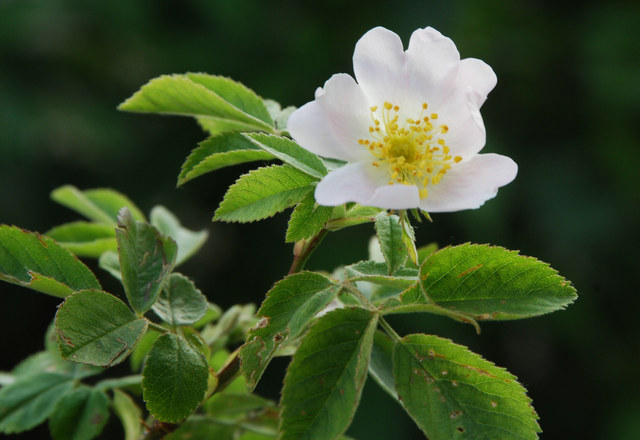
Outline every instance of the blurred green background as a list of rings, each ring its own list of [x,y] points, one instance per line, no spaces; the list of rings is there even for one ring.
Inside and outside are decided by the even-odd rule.
[[[226,306],[240,302],[259,302],[270,286],[288,271],[292,246],[284,244],[285,214],[255,225],[213,224],[209,221],[227,186],[249,168],[241,166],[207,175],[176,189],[175,183],[182,161],[204,136],[193,120],[119,113],[115,107],[151,78],[165,73],[206,72],[233,77],[266,97],[297,107],[312,99],[314,90],[335,72],[352,72],[351,57],[356,40],[370,28],[380,24],[398,33],[406,43],[413,30],[431,25],[455,41],[463,57],[481,58],[497,72],[498,84],[483,107],[488,151],[509,155],[519,164],[519,177],[479,210],[433,215],[434,223],[419,225],[419,243],[455,244],[469,241],[502,245],[546,261],[575,283],[581,298],[565,311],[532,320],[484,324],[481,337],[471,327],[424,315],[408,315],[394,321],[401,333],[424,331],[450,337],[516,374],[527,388],[541,419],[542,439],[640,439],[640,318],[640,295],[637,287],[640,205],[640,2],[581,2],[465,0],[453,2],[413,1],[286,1],[144,0],[126,1],[0,0],[0,222],[42,232],[57,224],[75,219],[75,214],[49,201],[49,191],[68,182],[84,189],[107,185],[127,194],[147,212],[158,203],[171,208],[192,229],[208,228],[212,236],[203,251],[182,268],[213,302]],[[42,345],[42,336],[60,301],[3,283],[0,287],[1,370],[6,370]],[[356,438],[385,439],[423,438],[403,411],[371,382],[367,386],[350,434]],[[367,242],[373,231],[370,224],[331,235],[310,262],[310,268],[324,269],[365,258]],[[286,362],[277,361],[258,390],[276,399]],[[104,438],[120,437],[116,422]],[[46,427],[29,436],[46,436]]]

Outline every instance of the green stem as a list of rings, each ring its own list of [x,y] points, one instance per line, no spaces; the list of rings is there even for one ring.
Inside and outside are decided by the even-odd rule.
[[[170,332],[168,331],[170,330],[166,328],[151,321],[147,319],[148,324],[148,328],[151,330],[158,332],[162,334]]]
[[[390,325],[384,318],[384,317],[380,316],[379,318],[379,322],[381,326],[385,331],[394,341],[394,342],[398,342],[402,339],[401,338]]]
[[[323,229],[307,241],[301,240],[294,245],[294,258],[288,273],[290,275],[302,271],[307,261],[311,255],[319,245],[328,233],[328,229]]]

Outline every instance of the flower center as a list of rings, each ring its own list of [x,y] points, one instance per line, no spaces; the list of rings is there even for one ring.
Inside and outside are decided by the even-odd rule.
[[[399,183],[418,186],[421,199],[428,196],[427,186],[438,184],[442,178],[454,163],[458,163],[463,159],[459,156],[451,156],[445,140],[442,136],[448,132],[448,126],[444,124],[437,125],[438,113],[424,114],[429,105],[423,102],[421,111],[417,119],[408,118],[403,122],[399,122],[399,106],[386,101],[380,109],[376,106],[370,108],[373,125],[369,126],[370,139],[359,139],[358,143],[366,147],[376,159],[371,163],[377,167],[386,166],[389,172],[389,184]]]

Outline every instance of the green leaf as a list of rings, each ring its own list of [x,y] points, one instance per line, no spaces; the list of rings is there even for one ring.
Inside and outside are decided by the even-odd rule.
[[[275,407],[275,403],[269,400],[254,394],[244,393],[236,393],[224,391],[224,392],[214,394],[203,406],[206,412],[211,415],[218,417],[232,417],[246,413],[263,410],[268,407],[270,408]]]
[[[264,160],[270,160],[274,158],[272,154],[257,147],[245,137],[238,133],[231,132],[212,136],[199,144],[198,148],[194,149],[183,164],[178,179],[178,185],[182,185],[187,182],[206,173],[225,167],[253,161]]]
[[[186,75],[190,80],[203,86],[212,91],[237,108],[248,114],[253,116],[271,126],[273,126],[273,121],[266,107],[262,98],[253,91],[242,84],[231,79],[221,76],[216,76],[200,73],[187,73]]]
[[[323,316],[313,325],[295,354],[285,376],[281,402],[281,410],[280,439],[335,439],[346,431],[356,410],[366,378],[370,352],[377,321],[377,315],[362,308],[345,308],[332,311]]]
[[[169,422],[177,422],[187,417],[198,405],[205,395],[209,373],[208,364],[203,355],[196,351],[185,341],[173,334],[165,334],[158,338],[154,344],[148,356],[143,373],[143,397],[146,402],[148,411],[160,421]]]
[[[374,338],[369,365],[369,374],[373,377],[380,387],[396,400],[400,403],[395,388],[395,384],[393,376],[393,353],[394,343],[383,331],[376,330],[374,334]]]
[[[311,237],[323,229],[324,226],[331,216],[333,208],[319,205],[315,202],[314,191],[310,190],[307,194],[298,204],[293,211],[286,234],[286,242],[295,242],[299,240]]]
[[[81,221],[60,225],[49,230],[45,234],[55,240],[64,247],[76,255],[82,257],[98,258],[104,251],[117,251],[117,243],[115,237],[115,230],[112,226],[100,223],[93,223]]]
[[[0,224],[0,280],[16,284],[58,297],[64,297],[77,290],[88,289],[100,289],[100,284],[93,274],[80,260],[68,250],[58,244],[51,238],[10,226]]]
[[[58,337],[59,348],[63,358],[77,362],[100,366],[109,366],[117,364],[127,357],[137,341],[146,329],[147,323],[146,319],[139,319],[121,300],[110,294],[100,291],[81,291],[68,297],[58,310],[56,314],[56,330]]]
[[[59,400],[49,422],[49,429],[54,440],[90,440],[97,436],[103,429],[109,418],[109,400],[106,394],[101,391],[82,386],[67,394]]]
[[[376,216],[375,227],[378,241],[380,244],[381,250],[388,268],[388,274],[390,275],[397,271],[404,263],[407,258],[407,249],[403,240],[403,228],[400,222],[400,218],[395,215],[389,215],[385,211]]]
[[[136,344],[131,354],[130,358],[131,370],[136,372],[140,370],[143,363],[153,344],[161,334],[157,332],[150,329],[140,339]]]
[[[65,374],[42,372],[21,377],[0,389],[0,432],[6,434],[18,433],[32,428],[44,421],[53,411],[56,404],[74,385],[73,379]]]
[[[399,398],[409,413],[430,440],[448,440],[456,438],[471,438],[480,440],[537,439],[540,429],[536,421],[537,416],[524,389],[510,373],[486,360],[462,346],[435,336],[415,334],[405,337],[395,345],[393,355],[393,372]]]
[[[151,225],[135,220],[127,209],[123,209],[120,214],[116,237],[118,242],[120,267],[123,283],[128,300],[133,309],[140,314],[146,312],[156,300],[166,278],[173,268],[177,253],[177,244],[170,238],[163,236]]]
[[[114,411],[121,421],[125,435],[123,440],[138,440],[142,432],[142,425],[139,420],[143,420],[142,411],[129,395],[124,392],[114,388],[113,393],[113,400],[112,402]]]
[[[150,81],[131,97],[119,106],[119,110],[147,113],[174,114],[203,118],[226,128],[249,130],[260,130],[273,131],[272,121],[260,98],[247,88],[227,78],[210,76],[202,74],[187,74],[181,75],[161,76]]]
[[[278,349],[297,337],[305,330],[314,316],[328,305],[336,296],[340,289],[328,278],[323,275],[312,272],[301,272],[289,276],[280,281],[268,292],[265,300],[256,314],[261,319],[250,332],[246,344],[241,348],[240,356],[242,361],[241,368],[251,390],[255,387],[266,367]]]
[[[341,216],[334,215],[334,218],[327,223],[326,228],[331,231],[336,231],[344,228],[374,221],[376,216],[384,210],[372,207],[367,207],[355,204]]]
[[[279,212],[296,204],[312,189],[314,179],[287,165],[275,165],[257,169],[243,175],[230,187],[215,214],[213,220],[232,222],[250,222],[270,217]]]
[[[486,245],[464,244],[445,248],[431,255],[423,264],[420,271],[421,289],[426,295],[403,295],[402,302],[407,303],[432,301],[445,308],[468,314],[477,320],[493,320],[516,319],[536,316],[564,308],[576,299],[575,289],[562,277],[545,263],[530,257],[520,256],[517,252]]]
[[[199,291],[190,279],[178,273],[172,273],[168,278],[162,291],[159,296],[157,301],[152,307],[154,312],[163,320],[173,326],[179,326],[192,324],[199,320],[206,312],[208,308],[206,297]]]
[[[122,281],[122,276],[120,271],[120,267],[119,256],[117,252],[107,251],[101,255],[98,261],[100,268],[108,272],[118,280]]]
[[[118,213],[121,208],[127,207],[136,220],[145,221],[145,216],[130,199],[118,192],[110,189],[95,189],[82,191],[71,185],[65,185],[54,190],[51,194],[51,198],[58,203],[71,209],[96,222],[116,226]]]
[[[204,230],[196,232],[183,227],[175,215],[163,206],[157,206],[152,209],[150,216],[150,222],[160,233],[171,238],[176,242],[178,249],[176,260],[176,266],[187,260],[200,249],[208,238],[208,232]]]
[[[249,133],[244,135],[258,146],[292,167],[306,174],[319,180],[327,174],[327,170],[323,163],[317,155],[301,147],[291,139],[262,133]]]
[[[389,275],[387,263],[381,263],[369,260],[356,263],[345,268],[345,279],[352,281],[365,281],[380,285],[404,289],[416,283],[418,275],[418,270],[409,268],[401,268],[393,275]]]

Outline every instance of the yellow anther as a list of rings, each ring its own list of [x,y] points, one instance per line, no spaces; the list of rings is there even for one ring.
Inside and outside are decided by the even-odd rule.
[[[380,109],[377,105],[370,107],[372,124],[369,128],[369,139],[357,139],[358,144],[366,147],[374,157],[373,166],[388,172],[388,184],[416,185],[421,198],[426,198],[428,193],[428,186],[438,184],[453,164],[463,160],[458,156],[452,157],[444,139],[439,138],[439,135],[447,133],[450,128],[445,124],[434,126],[433,120],[438,118],[438,113],[432,113],[428,116],[423,114],[428,107],[426,103],[422,103],[422,108],[416,118],[407,118],[400,122],[399,117],[399,106],[387,101],[383,103],[381,113],[375,113]]]

